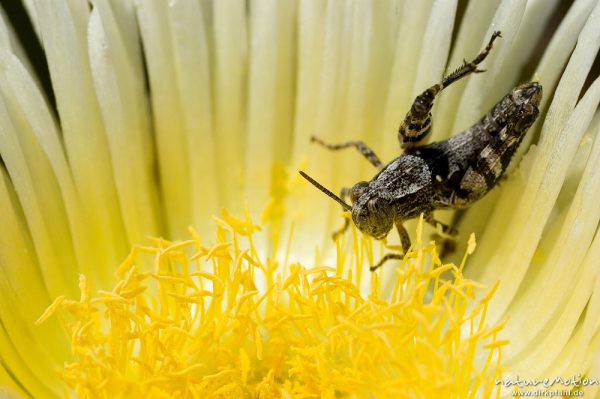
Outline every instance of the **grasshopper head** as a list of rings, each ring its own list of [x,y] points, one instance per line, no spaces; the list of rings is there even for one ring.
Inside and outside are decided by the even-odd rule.
[[[351,193],[352,204],[352,218],[354,223],[363,233],[371,236],[379,240],[385,238],[393,226],[395,215],[394,208],[388,199],[379,195],[376,190],[368,191],[369,185],[367,182],[360,182],[353,186]]]
[[[370,190],[370,185],[366,182],[360,182],[354,185],[350,193],[352,206],[344,202],[342,198],[338,197],[319,183],[302,171],[298,171],[302,176],[321,191],[341,205],[346,210],[352,212],[352,218],[354,223],[363,233],[371,236],[379,240],[385,238],[391,229],[395,219],[395,212],[393,207],[391,201],[386,198],[377,190]]]

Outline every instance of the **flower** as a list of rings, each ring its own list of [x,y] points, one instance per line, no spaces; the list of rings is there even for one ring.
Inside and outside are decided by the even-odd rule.
[[[209,247],[204,246],[193,230],[191,240],[174,243],[159,238],[151,245],[135,247],[117,271],[118,281],[111,291],[99,290],[94,296],[85,276],[80,278],[81,297],[78,301],[59,296],[37,322],[47,321],[60,306],[75,316],[70,328],[71,344],[76,359],[65,364],[62,377],[78,398],[122,396],[140,398],[179,397],[321,397],[332,398],[342,395],[388,397],[464,397],[479,391],[488,397],[496,388],[492,382],[500,377],[500,348],[508,342],[497,338],[503,324],[486,326],[485,316],[494,288],[470,311],[466,312],[477,284],[463,277],[464,258],[460,266],[441,264],[433,244],[423,246],[419,234],[416,248],[406,256],[390,297],[381,291],[376,274],[361,278],[362,260],[373,252],[372,241],[353,238],[354,265],[347,268],[341,252],[334,267],[313,263],[310,269],[297,264],[279,265],[273,261],[263,262],[254,243],[256,225],[248,218],[239,220],[226,213],[218,220],[217,242]],[[370,280],[369,295],[362,295],[357,286],[364,280]],[[485,364],[476,364],[475,353],[487,353]],[[447,280],[440,276],[450,271],[455,278]],[[436,267],[430,270],[425,263],[429,257]],[[265,281],[265,289],[258,288],[258,281]]]
[[[466,129],[519,81],[531,79],[534,72],[543,87],[542,115],[531,130],[506,182],[464,214],[459,226],[463,243],[473,230],[480,243],[463,270],[438,262],[431,244],[416,244],[413,254],[429,254],[438,269],[422,269],[422,283],[438,277],[429,273],[446,268],[455,272],[448,284],[459,291],[475,280],[487,288],[468,292],[464,313],[483,315],[481,330],[491,340],[469,356],[476,370],[497,364],[485,359],[502,346],[503,381],[577,375],[600,379],[598,194],[600,140],[597,140],[600,81],[591,72],[600,45],[600,5],[596,2],[23,1],[44,50],[51,78],[52,92],[39,89],[44,85],[19,40],[21,32],[10,28],[11,12],[3,19],[0,37],[0,384],[10,396],[58,397],[65,387],[54,370],[67,362],[62,374],[68,384],[77,387],[78,367],[91,359],[131,360],[130,336],[104,335],[104,311],[111,323],[132,323],[140,334],[148,319],[124,313],[123,301],[136,305],[173,342],[184,340],[191,329],[166,323],[144,295],[154,290],[175,315],[184,308],[192,312],[209,305],[202,293],[210,291],[213,300],[240,310],[241,319],[214,311],[214,321],[238,322],[238,329],[269,325],[247,330],[248,340],[236,347],[236,342],[207,341],[230,351],[212,365],[235,367],[235,379],[260,382],[253,387],[262,395],[275,395],[281,381],[269,372],[273,367],[255,368],[261,353],[270,356],[287,346],[288,335],[276,335],[267,312],[299,306],[282,286],[317,290],[334,280],[333,288],[352,287],[340,306],[325,298],[323,307],[301,302],[311,310],[310,338],[316,315],[330,314],[332,330],[347,312],[364,304],[376,313],[384,308],[380,298],[390,298],[409,271],[424,267],[420,262],[392,266],[369,276],[361,274],[371,244],[349,235],[334,247],[329,237],[340,214],[338,206],[312,187],[300,183],[294,172],[306,164],[326,187],[341,187],[371,177],[373,171],[354,163],[357,154],[331,154],[309,147],[313,133],[333,143],[353,138],[365,139],[385,161],[398,155],[397,146],[386,146],[415,95],[475,53],[496,29],[503,36],[483,65],[486,71],[445,89],[434,108],[434,141]],[[298,350],[295,364],[288,364],[291,376],[324,376],[328,370],[359,371],[356,365],[343,369],[352,358],[327,357],[317,344]],[[216,272],[179,279],[186,269],[162,269],[161,259],[176,259],[179,264],[194,264],[202,257]],[[331,396],[340,387],[331,382],[352,384],[347,374],[304,384]],[[215,240],[210,216],[220,214],[221,206],[238,216],[248,209],[249,216],[239,219],[224,213]],[[188,378],[177,353],[168,356],[171,377]],[[156,257],[157,270],[142,271],[144,248]],[[415,318],[446,280],[414,304]],[[476,393],[477,370],[456,397]],[[257,344],[266,332],[282,340],[267,349]],[[220,283],[236,295],[214,299]],[[261,215],[267,230],[258,235],[250,235]],[[235,236],[253,237],[246,247],[236,247]],[[587,397],[598,393],[598,385],[581,386]],[[225,397],[242,385],[219,385]],[[461,337],[480,336],[465,323]],[[290,266],[278,280],[272,266]],[[287,295],[278,309],[276,299],[265,292]],[[62,306],[76,314],[52,313]],[[321,369],[305,359],[322,359]],[[135,357],[141,369],[149,358]],[[353,258],[353,268],[341,261]]]

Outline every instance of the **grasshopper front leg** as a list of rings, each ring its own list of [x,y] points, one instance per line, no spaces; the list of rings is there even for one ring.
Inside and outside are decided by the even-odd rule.
[[[311,137],[311,142],[315,142],[328,149],[334,151],[352,147],[356,148],[370,163],[378,169],[381,170],[384,165],[374,151],[363,142],[358,140],[349,141],[342,143],[336,144],[332,144],[326,143],[322,140],[314,136]]]
[[[402,260],[405,254],[409,251],[411,246],[411,242],[410,237],[407,231],[404,227],[401,220],[397,220],[395,223],[396,228],[399,235],[403,251],[403,254],[395,253],[386,254],[378,263],[370,267],[370,271],[374,271],[376,270],[389,260]]]
[[[335,241],[346,232],[350,224],[350,219],[348,218],[344,218],[344,222],[343,226],[336,230],[332,235],[333,240]],[[351,189],[344,186],[341,190],[340,194],[340,198],[344,201],[345,201],[350,197]]]

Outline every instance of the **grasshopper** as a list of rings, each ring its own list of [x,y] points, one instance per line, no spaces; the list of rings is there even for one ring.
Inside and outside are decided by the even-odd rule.
[[[363,141],[350,141],[339,144],[328,144],[314,136],[311,140],[333,151],[354,147],[379,171],[370,181],[357,182],[352,188],[342,188],[339,198],[301,170],[301,175],[320,190],[339,203],[347,211],[351,212],[353,222],[360,231],[379,240],[384,239],[395,225],[398,232],[403,250],[406,254],[411,245],[410,238],[402,223],[424,214],[424,220],[435,227],[440,227],[443,233],[452,236],[458,234],[455,229],[435,219],[433,213],[437,210],[466,208],[484,196],[497,185],[528,130],[538,116],[542,92],[542,86],[536,82],[528,82],[515,87],[475,124],[460,134],[445,140],[428,144],[422,144],[431,129],[431,111],[435,97],[444,89],[454,82],[473,73],[484,72],[476,67],[487,57],[496,39],[501,36],[499,31],[493,33],[486,47],[470,62],[465,61],[463,65],[417,96],[399,128],[398,137],[403,153],[386,165],[382,163],[377,155]],[[370,269],[375,270],[390,259],[403,259],[403,254],[389,253]],[[350,221],[346,219],[344,227],[334,234],[334,238],[346,230]],[[350,199],[351,205],[346,202],[346,198]]]

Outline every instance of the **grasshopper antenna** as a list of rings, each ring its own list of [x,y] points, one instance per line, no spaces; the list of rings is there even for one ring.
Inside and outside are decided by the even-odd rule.
[[[327,189],[320,184],[312,178],[302,171],[299,171],[300,175],[303,177],[325,194],[337,202],[347,211],[351,211],[352,207],[344,202],[343,200]]]

